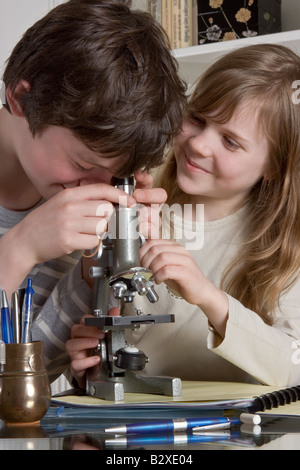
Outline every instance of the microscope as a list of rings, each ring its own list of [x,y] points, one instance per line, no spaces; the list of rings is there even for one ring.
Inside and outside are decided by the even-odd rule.
[[[123,401],[125,392],[161,394],[176,397],[181,396],[181,380],[177,378],[159,376],[153,377],[141,373],[148,362],[148,358],[145,353],[134,346],[126,342],[126,329],[136,330],[142,325],[147,325],[163,323],[171,323],[175,321],[173,314],[159,315],[145,314],[136,308],[134,315],[109,316],[109,301],[112,294],[121,307],[121,302],[132,303],[136,294],[147,297],[150,303],[156,303],[159,299],[154,287],[151,271],[140,266],[140,260],[139,251],[143,241],[138,231],[138,207],[127,208],[120,205],[115,205],[113,214],[108,223],[108,230],[97,253],[97,265],[90,269],[90,274],[94,281],[93,304],[92,308],[94,317],[85,319],[85,325],[97,327],[106,333],[105,338],[99,342],[97,352],[101,357],[101,365],[87,370],[86,391],[87,395],[111,401]],[[114,178],[113,184],[131,196],[134,190],[134,177]]]

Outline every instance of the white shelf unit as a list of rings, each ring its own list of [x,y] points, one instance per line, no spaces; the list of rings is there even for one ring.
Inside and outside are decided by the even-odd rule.
[[[172,52],[179,64],[179,73],[186,82],[191,85],[204,71],[208,67],[220,57],[236,48],[243,47],[254,44],[270,43],[279,44],[290,48],[300,55],[300,29],[278,33],[234,40],[200,45],[182,49],[177,49]]]

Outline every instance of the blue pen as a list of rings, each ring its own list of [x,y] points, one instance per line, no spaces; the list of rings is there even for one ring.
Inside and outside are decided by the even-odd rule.
[[[3,289],[1,292],[1,321],[2,335],[2,339],[4,343],[9,344],[13,342],[13,337],[11,325],[10,309],[6,292]]]
[[[31,330],[30,332],[32,319],[33,314],[32,309],[32,303],[34,292],[33,288],[32,287],[32,279],[28,279],[28,283],[25,292],[22,311],[22,329],[21,342],[23,343],[27,343],[31,341]]]
[[[136,445],[140,446],[155,445],[180,445],[196,443],[221,442],[228,440],[231,436],[230,431],[222,431],[224,432],[210,433],[197,435],[181,433],[177,433],[169,435],[158,435],[136,436],[130,436],[126,437],[118,436],[113,439],[109,439],[105,440],[105,446],[125,446],[127,447]]]
[[[131,424],[105,429],[105,432],[120,434],[127,434],[156,433],[154,432],[167,433],[182,432],[196,428],[200,428],[203,430],[209,430],[227,428],[236,424],[240,423],[240,419],[232,419],[224,417],[220,417],[216,418],[201,418],[181,419],[167,420],[151,421]]]

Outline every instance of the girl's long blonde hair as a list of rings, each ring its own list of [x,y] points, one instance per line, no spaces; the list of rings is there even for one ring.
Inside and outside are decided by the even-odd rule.
[[[249,239],[243,244],[237,256],[224,274],[222,288],[246,306],[254,311],[267,321],[271,321],[270,315],[278,305],[281,293],[290,286],[299,275],[300,263],[300,107],[294,87],[300,79],[300,58],[290,50],[282,46],[265,44],[238,49],[223,57],[207,70],[197,83],[188,105],[188,115],[195,117],[213,116],[219,122],[228,122],[239,106],[245,103],[253,103],[259,109],[259,124],[269,143],[270,161],[269,172],[267,178],[262,178],[251,190],[248,200],[249,213],[248,222]],[[159,176],[158,184],[167,190],[169,204],[188,201],[188,196],[181,191],[176,182],[176,161],[173,153]]]

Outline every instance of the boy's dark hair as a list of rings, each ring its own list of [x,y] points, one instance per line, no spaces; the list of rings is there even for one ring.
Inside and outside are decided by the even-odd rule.
[[[23,95],[21,101],[22,109],[33,136],[48,125],[67,127],[74,135],[91,149],[106,157],[124,155],[124,164],[120,171],[120,175],[130,174],[140,168],[150,169],[160,164],[166,144],[170,142],[172,136],[180,130],[185,98],[186,87],[177,75],[177,64],[171,54],[167,36],[157,22],[147,13],[131,9],[131,1],[121,0],[71,0],[52,10],[28,30],[14,49],[8,61],[3,78],[6,87],[13,91],[21,79],[30,83],[30,90]]]

